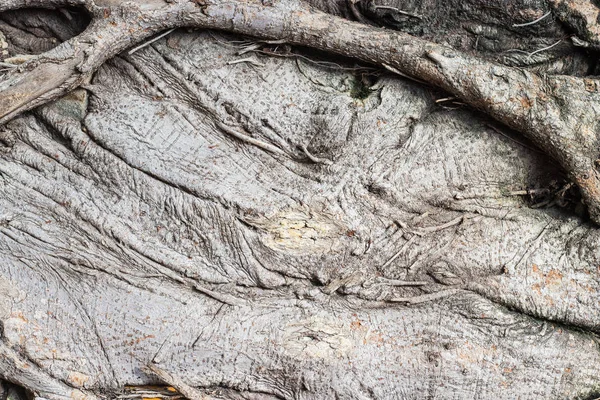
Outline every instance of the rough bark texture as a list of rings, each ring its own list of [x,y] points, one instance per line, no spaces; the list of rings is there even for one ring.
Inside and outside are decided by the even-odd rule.
[[[90,77],[105,61],[126,48],[162,30],[181,26],[225,30],[309,47],[355,57],[361,60],[381,65],[401,75],[422,79],[459,97],[465,102],[522,133],[559,162],[579,188],[592,220],[600,225],[600,182],[597,128],[598,112],[597,108],[598,86],[596,80],[536,74],[517,68],[496,64],[454,49],[406,34],[353,22],[325,13],[299,0],[279,0],[275,1],[241,0],[227,2],[207,0],[147,1],[116,2],[112,0],[84,0],[83,4],[92,16],[92,21],[83,33],[14,69],[0,84],[0,122],[5,122],[22,112],[56,99],[88,81]],[[48,5],[73,4],[71,0],[48,0]],[[527,53],[527,59],[558,44]],[[350,1],[353,12],[361,19],[354,3]],[[9,3],[11,7],[27,6],[27,1],[20,4]],[[380,5],[374,9],[394,8]],[[540,17],[531,23],[536,23],[544,18]]]
[[[215,32],[178,30],[131,55],[124,53],[103,64],[84,88],[8,122],[0,133],[0,376],[49,399],[116,397],[126,392],[126,386],[167,382],[189,397],[247,399],[596,398],[600,391],[599,230],[587,221],[566,173],[526,139],[480,113],[440,99],[448,95],[398,75],[278,44],[255,46],[250,39]],[[464,14],[448,17],[437,35],[421,21],[444,19],[445,9],[429,16],[411,2],[385,4],[423,18],[385,14],[371,4],[313,3],[322,10],[375,24],[392,23],[437,42],[449,37],[459,50],[463,18],[481,24],[485,31],[501,23],[500,36],[519,44],[562,34],[564,28],[554,20],[514,30],[503,21],[529,22],[547,13],[546,4],[527,2],[533,11],[525,15],[517,5],[485,13],[467,1]],[[7,12],[0,21],[10,54],[47,51],[52,37],[62,41],[84,28],[78,14],[40,11]],[[526,71],[512,70],[506,84],[489,87],[489,93],[462,93],[460,65],[476,71],[489,65],[456,52],[451,64],[434,43],[427,44],[431,58],[411,56],[409,42],[398,57],[411,57],[412,68],[429,71],[431,81],[460,95],[511,101],[504,92],[539,78]],[[572,99],[581,79],[557,76],[552,94],[565,97],[572,107],[559,121],[571,125],[589,118],[594,99]],[[531,68],[552,70],[565,58],[564,72],[585,76],[579,64],[594,68],[577,48],[563,48],[554,61],[542,61]],[[501,51],[486,50],[479,55],[501,62]],[[335,41],[323,36],[318,41],[330,50]],[[560,142],[541,148],[553,155]],[[493,105],[485,111],[503,110],[507,106]]]

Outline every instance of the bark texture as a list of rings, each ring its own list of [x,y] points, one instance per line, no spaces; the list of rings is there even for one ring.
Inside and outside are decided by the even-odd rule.
[[[548,156],[578,155],[595,150],[564,148],[564,141],[543,145],[555,135],[537,116],[538,103],[518,108],[540,78],[529,71],[493,65],[439,45],[363,25],[389,23],[373,4],[313,3],[322,10],[364,20],[362,25],[348,22],[335,35],[331,17],[323,14],[300,16],[294,22],[317,15],[327,27],[312,42],[321,49],[337,51],[364,43],[360,57],[424,78],[464,98],[478,98],[480,108],[502,120],[516,115],[513,128],[532,127],[529,136],[545,151],[481,113],[442,99],[446,94],[392,72],[275,43],[260,45],[248,38],[215,32],[178,30],[132,54],[123,53],[106,62],[86,52],[85,31],[54,51],[93,67],[69,76],[59,91],[86,81],[84,88],[9,121],[0,134],[0,376],[49,399],[111,398],[130,395],[126,387],[164,382],[190,398],[305,399],[596,398],[600,390],[599,232],[586,218],[569,178]],[[52,36],[61,41],[83,28],[81,16],[56,12],[22,11],[5,14],[0,22],[10,54],[46,51]],[[566,125],[593,123],[594,94],[576,97],[584,78],[556,77],[545,79],[547,117]],[[240,19],[227,29],[271,38],[280,12],[267,15],[274,25],[252,26],[259,18]],[[201,4],[191,17],[227,11],[225,6]],[[134,42],[114,35],[97,40],[124,48]],[[53,77],[64,62],[33,64]],[[374,50],[369,41],[375,34],[396,44]],[[387,6],[435,20],[407,3]],[[540,4],[528,19],[516,14],[515,21],[528,22],[546,13]],[[447,29],[459,35],[459,17],[446,19]],[[312,32],[297,30],[298,38],[287,36],[286,42],[302,42]],[[494,75],[493,86],[475,84]],[[531,67],[555,69],[556,61]],[[402,15],[395,15],[396,24],[409,24]],[[573,47],[565,58],[581,57]],[[26,35],[40,17],[38,30]],[[69,29],[56,30],[57,19]]]
[[[227,2],[204,0],[115,2],[111,0],[87,0],[82,3],[93,17],[91,24],[82,34],[31,60],[10,72],[0,86],[0,122],[9,120],[20,113],[57,98],[86,82],[94,71],[108,59],[133,44],[161,30],[183,26],[225,30],[297,44],[353,57],[383,66],[402,75],[423,79],[457,96],[470,105],[485,112],[499,121],[521,132],[558,161],[568,173],[571,180],[578,185],[592,220],[600,224],[600,174],[598,170],[597,103],[598,89],[596,80],[534,74],[514,67],[503,66],[409,35],[349,21],[320,11],[299,0],[257,1],[237,1]],[[528,53],[527,60],[542,51],[553,46]],[[62,5],[63,1],[48,0],[48,5]],[[350,2],[356,15],[355,2]],[[11,2],[10,7],[20,7]]]

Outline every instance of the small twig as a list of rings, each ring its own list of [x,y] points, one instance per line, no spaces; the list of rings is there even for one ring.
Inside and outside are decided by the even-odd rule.
[[[390,10],[396,12],[400,14],[419,19],[423,19],[424,18],[420,15],[408,12],[394,7],[382,5],[374,5],[375,10],[376,9],[381,9]]]
[[[164,399],[179,400],[185,397],[181,395],[169,394],[165,394],[148,391],[146,392],[137,392],[130,394],[123,394],[116,397],[119,399],[137,399],[135,400],[144,399],[148,399],[153,398]]]
[[[406,297],[394,298],[387,300],[387,302],[396,303],[418,304],[432,301],[448,297],[456,294],[462,290],[460,289],[447,289],[449,290],[444,290],[433,293],[418,296],[410,297]]]
[[[217,36],[221,36],[223,35],[218,35],[213,32],[215,31],[208,31],[208,34],[216,41],[221,44],[231,48],[239,48],[241,44],[242,45],[248,45],[256,42],[249,42],[246,40],[239,41],[237,40],[222,40]]]
[[[331,165],[333,164],[333,161],[324,158],[320,158],[313,155],[308,151],[307,146],[303,144],[301,148],[305,154],[312,162],[320,164]]]
[[[403,73],[397,69],[385,63],[380,64],[388,70],[398,75],[413,81],[423,84],[428,85],[428,83]]]
[[[547,194],[551,194],[551,197],[530,206],[531,208],[535,209],[547,206],[549,207],[553,206],[557,204],[564,206],[564,199],[565,193],[575,184],[571,182],[559,189],[552,192],[551,190],[546,188],[542,189],[530,189],[513,191],[508,194],[511,195],[520,196],[524,195]]]
[[[216,124],[218,128],[240,140],[253,145],[262,149],[269,152],[280,155],[287,155],[284,151],[277,147],[268,143],[252,138],[237,131],[218,121]]]
[[[528,54],[528,58],[531,59],[534,55],[548,50],[556,46],[562,42],[562,38],[555,43],[546,47],[539,49]]]
[[[532,62],[532,57],[537,54],[548,50],[556,46],[561,43],[563,39],[561,39],[556,42],[546,47],[536,50],[532,52],[528,52],[524,50],[518,49],[509,49],[505,51],[507,52],[511,52],[523,54],[527,56],[528,62]]]
[[[533,191],[527,190],[516,190],[518,191],[513,191],[509,192],[509,195],[512,196],[525,196],[534,193]]]
[[[206,396],[199,390],[186,384],[182,379],[175,376],[169,373],[164,370],[153,364],[149,364],[145,367],[142,367],[142,370],[147,373],[153,375],[157,377],[166,384],[173,387],[180,393],[188,399],[191,400],[205,400]]]
[[[549,207],[553,205],[555,201],[552,199],[547,199],[549,200],[542,201],[542,202],[531,205],[530,208],[535,209],[536,209],[548,206]]]
[[[464,216],[460,216],[446,223],[436,226],[421,228],[419,228],[419,232],[425,234],[436,232],[459,224],[462,223],[465,217]]]
[[[571,188],[574,184],[573,182],[569,182],[562,188],[557,192],[557,195],[562,196],[564,196],[565,192]]]
[[[393,255],[386,263],[380,267],[380,271],[384,269],[396,260],[415,240],[416,236],[413,236],[402,246],[400,250]]]
[[[394,219],[394,221],[393,222],[401,228],[404,229],[408,229],[408,227],[407,223],[399,219]]]
[[[158,387],[156,386],[132,386],[126,385],[124,388],[124,392],[116,397],[118,399],[131,399],[152,398],[159,398],[175,400],[182,399],[185,397],[174,388],[175,387],[169,386]]]
[[[435,103],[440,103],[449,101],[453,101],[457,99],[457,98],[452,96],[450,97],[441,98],[436,100],[435,99]]]
[[[368,67],[345,67],[339,64],[334,62],[320,61],[313,60],[305,56],[299,54],[293,53],[288,53],[284,54],[272,51],[267,51],[255,49],[250,50],[251,51],[260,54],[277,57],[285,58],[289,58],[302,59],[313,64],[326,68],[347,71],[376,71],[378,68]]]
[[[213,291],[203,287],[199,285],[195,285],[194,288],[198,291],[213,299],[225,304],[232,306],[243,306],[248,305],[246,301],[230,295]]]
[[[4,67],[10,69],[16,68],[19,65],[5,62],[0,62],[0,67]]]
[[[227,62],[227,65],[232,65],[246,62],[256,66],[263,67],[266,65],[257,61],[252,58],[248,57],[249,58],[240,59]]]
[[[288,42],[288,40],[284,39],[278,39],[276,40],[268,40],[262,41],[262,43],[267,44],[284,44]]]
[[[413,226],[419,223],[424,219],[428,217],[431,214],[428,210],[420,215],[416,216],[412,219],[411,223]]]
[[[237,52],[237,55],[243,55],[243,54],[257,50],[264,46],[266,44],[285,44],[287,40],[281,39],[279,40],[261,41],[261,42],[249,44],[249,45],[243,48]]]
[[[172,32],[178,28],[173,28],[169,30],[164,32],[153,38],[130,50],[128,53],[130,55],[143,48],[170,34]]]
[[[396,219],[395,222],[405,231],[409,233],[413,234],[417,236],[423,236],[440,231],[441,230],[457,225],[463,222],[466,216],[460,216],[446,223],[440,225],[421,228],[411,228],[405,223]]]
[[[518,24],[513,24],[512,27],[521,27],[533,25],[541,21],[547,17],[547,16],[551,15],[551,11],[549,11],[537,19],[530,22]]]
[[[327,68],[340,70],[347,71],[371,71],[376,70],[376,68],[368,67],[345,67],[337,63],[333,62],[321,61],[313,60],[307,57],[297,54],[292,53],[287,55],[280,55],[283,57],[295,57],[298,61],[298,59],[302,59],[313,64],[323,67]]]
[[[573,36],[572,35],[571,40],[574,46],[587,48],[593,46],[588,42],[580,39],[575,36]]]
[[[404,234],[405,233],[409,233],[413,235],[421,236],[425,235],[422,232],[416,231],[411,228],[407,223],[398,219],[395,219],[394,222],[400,227]]]
[[[249,52],[252,52],[259,49],[264,45],[262,44],[256,43],[247,46],[243,48],[236,53],[236,55],[243,55]]]
[[[459,100],[455,97],[452,96],[448,97],[442,98],[435,100],[435,104],[440,104],[441,107],[445,109],[451,110],[455,110],[460,108],[461,106],[465,106],[466,104],[462,102],[458,101]],[[446,102],[452,102],[452,104],[457,106],[458,107],[454,107],[446,106],[440,103],[444,103]]]

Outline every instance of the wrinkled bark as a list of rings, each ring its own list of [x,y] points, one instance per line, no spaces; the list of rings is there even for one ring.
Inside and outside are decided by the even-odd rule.
[[[54,98],[85,81],[84,88],[9,121],[0,134],[0,327],[0,376],[49,399],[114,397],[127,393],[129,385],[170,384],[188,397],[241,398],[595,398],[600,385],[599,232],[586,219],[569,180],[575,180],[593,159],[593,131],[570,137],[571,127],[594,125],[594,94],[585,95],[587,78],[549,77],[543,81],[531,72],[484,61],[435,43],[364,25],[381,23],[381,10],[358,4],[354,10],[341,3],[334,7],[340,14],[365,20],[359,25],[313,11],[297,18],[285,42],[305,44],[316,20],[327,26],[311,39],[312,46],[361,58],[437,85],[525,134],[544,151],[474,109],[444,109],[446,94],[396,74],[293,48],[280,49],[282,43],[256,44],[215,32],[178,30],[130,55],[116,53],[156,31],[123,36],[122,26],[95,42],[80,40],[98,28],[98,22],[51,53],[78,66],[33,60],[6,79],[65,70],[66,81],[28,102],[5,103],[8,117]],[[290,26],[280,8],[248,2],[273,22],[268,28],[255,26],[258,14],[226,29],[278,40],[277,27]],[[189,25],[214,27],[218,3],[185,14]],[[566,176],[546,154],[554,156],[567,171]],[[105,29],[122,16],[108,15]],[[39,79],[33,89],[40,89],[48,81]]]
[[[119,52],[161,30],[182,26],[219,29],[270,39],[282,39],[287,43],[303,45],[354,57],[385,66],[399,73],[425,80],[459,97],[468,104],[484,111],[492,117],[521,132],[558,161],[580,189],[592,220],[600,224],[600,174],[597,169],[598,160],[597,111],[598,89],[596,80],[587,79],[541,76],[518,69],[496,65],[436,44],[418,39],[412,36],[355,23],[312,9],[298,0],[221,2],[201,1],[166,2],[162,0],[120,3],[88,0],[83,4],[95,18],[84,33],[16,69],[0,86],[0,123],[68,92],[84,83],[99,66]]]

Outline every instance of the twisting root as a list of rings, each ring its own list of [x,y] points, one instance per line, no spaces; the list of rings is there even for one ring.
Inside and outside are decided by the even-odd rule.
[[[0,339],[0,378],[10,381],[21,386],[33,392],[37,397],[52,400],[76,399],[81,400],[99,400],[96,396],[89,392],[72,387],[50,375],[34,363],[26,359]]]

